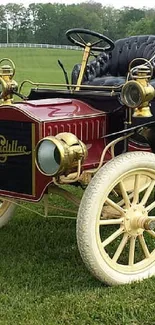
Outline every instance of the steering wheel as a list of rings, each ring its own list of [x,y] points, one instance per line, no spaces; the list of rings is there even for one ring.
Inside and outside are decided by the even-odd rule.
[[[66,35],[69,41],[73,43],[73,44],[81,47],[84,48],[87,46],[88,46],[94,51],[112,51],[114,47],[114,43],[112,40],[105,36],[101,34],[100,33],[85,29],[77,28],[73,28],[75,29],[71,29],[66,32]],[[83,37],[85,35],[93,36],[97,38],[97,40],[92,43],[89,42],[89,43],[84,40]],[[109,46],[101,47],[95,46],[101,43],[102,41],[106,42],[108,45]]]

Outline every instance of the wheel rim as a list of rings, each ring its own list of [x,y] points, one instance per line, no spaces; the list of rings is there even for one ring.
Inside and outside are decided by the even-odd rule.
[[[154,198],[155,178],[155,174],[154,170],[144,168],[133,170],[123,175],[111,184],[104,196],[99,208],[96,224],[96,237],[99,250],[102,257],[110,267],[117,271],[125,273],[136,273],[148,268],[155,260],[155,231],[153,230],[155,227],[155,202]]]
[[[2,218],[4,214],[8,209],[12,203],[11,203],[6,200],[2,200],[4,199],[0,198],[0,218]]]

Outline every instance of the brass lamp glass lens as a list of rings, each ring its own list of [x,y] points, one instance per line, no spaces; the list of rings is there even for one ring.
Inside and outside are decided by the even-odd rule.
[[[127,106],[132,107],[130,108],[134,108],[140,105],[141,105],[142,101],[142,95],[140,89],[137,85],[138,84],[132,83],[130,84],[128,84],[126,88],[124,90],[123,95],[124,99],[123,100]]]
[[[60,153],[57,147],[52,141],[48,140],[43,140],[39,145],[37,152],[37,161],[38,165],[42,172],[48,175],[55,175],[58,170],[59,170],[61,158],[60,157]]]

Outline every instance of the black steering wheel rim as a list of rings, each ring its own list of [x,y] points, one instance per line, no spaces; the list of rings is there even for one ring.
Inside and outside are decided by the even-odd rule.
[[[90,43],[90,46],[91,50],[96,51],[112,51],[114,47],[114,42],[109,38],[108,37],[97,32],[86,29],[76,28],[72,28],[74,29],[71,29],[66,32],[66,36],[70,42],[74,44],[75,45],[79,46],[83,48],[87,45],[83,39],[83,43],[82,43],[74,38],[72,35],[73,34],[84,34],[94,36],[98,38],[98,39],[102,41],[103,40],[108,43],[108,46],[104,47],[93,46],[93,44],[91,45]]]

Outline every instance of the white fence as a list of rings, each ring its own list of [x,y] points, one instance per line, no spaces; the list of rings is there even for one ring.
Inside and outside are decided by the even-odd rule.
[[[80,47],[76,46],[66,45],[60,45],[44,44],[35,44],[31,43],[33,44],[27,43],[0,43],[0,48],[6,48],[8,47],[15,48],[13,47],[18,48],[47,48],[58,49],[75,50],[80,50]]]

